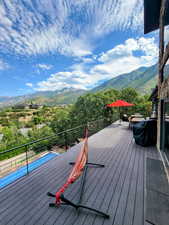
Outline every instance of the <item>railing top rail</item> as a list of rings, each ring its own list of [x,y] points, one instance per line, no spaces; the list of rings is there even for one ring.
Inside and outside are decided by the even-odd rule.
[[[103,120],[105,118],[100,118],[100,119],[87,122],[87,124],[83,124],[79,126],[69,129],[63,131],[50,136],[45,137],[38,139],[34,141],[29,142],[25,144],[20,145],[12,148],[5,151],[0,152],[0,155],[14,151],[14,150],[29,146],[42,141],[44,140],[48,140],[49,139],[65,133],[70,132],[79,128],[82,127],[86,126],[88,123],[88,126],[91,122],[92,123]]]

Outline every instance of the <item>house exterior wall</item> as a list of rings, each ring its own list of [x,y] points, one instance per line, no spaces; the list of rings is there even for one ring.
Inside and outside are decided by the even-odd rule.
[[[160,99],[165,99],[169,98],[169,77],[165,80],[164,81],[161,86],[160,93]]]
[[[161,129],[162,129],[161,124],[161,120],[163,120],[163,114],[162,109],[161,100],[164,100],[169,99],[169,76],[162,84],[160,89],[159,96],[158,112],[158,116],[157,129],[157,146],[159,150],[161,148],[160,143],[162,137],[161,134],[162,136]]]

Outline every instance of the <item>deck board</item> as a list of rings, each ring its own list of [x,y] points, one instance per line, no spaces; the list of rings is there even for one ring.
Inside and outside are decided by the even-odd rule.
[[[110,219],[105,219],[97,215],[86,210],[81,210],[77,212],[72,208],[68,206],[62,206],[57,209],[48,207],[48,203],[55,200],[45,195],[48,191],[55,192],[65,181],[71,169],[69,162],[74,161],[81,146],[81,144],[74,146],[67,152],[51,160],[21,179],[6,187],[0,191],[0,224],[3,225],[54,225],[132,225],[144,225],[145,221],[145,157],[148,156],[153,158],[157,158],[154,148],[144,148],[136,145],[133,140],[132,133],[125,124],[121,126],[112,125],[102,130],[89,138],[89,162],[105,164],[105,168],[99,168],[89,167],[87,172],[84,195],[83,196],[83,204],[99,209],[110,214]],[[78,196],[80,182],[80,178],[65,192],[65,196],[74,201],[78,201],[79,195]]]

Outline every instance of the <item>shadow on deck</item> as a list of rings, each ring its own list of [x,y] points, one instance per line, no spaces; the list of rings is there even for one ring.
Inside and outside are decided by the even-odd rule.
[[[0,225],[25,225],[42,225],[51,225],[55,224],[60,225],[100,225],[102,224],[107,225],[111,224],[118,225],[144,225],[145,217],[145,179],[146,157],[158,159],[156,148],[144,148],[135,144],[132,137],[132,133],[128,128],[127,123],[121,126],[113,125],[106,128],[89,138],[89,162],[105,164],[105,168],[89,168],[87,174],[83,199],[83,203],[108,213],[111,219],[105,219],[97,215],[84,210],[77,212],[72,208],[68,206],[62,206],[58,208],[49,208],[48,205],[54,199],[50,199],[46,194],[48,191],[53,192],[57,191],[65,181],[71,169],[69,162],[74,161],[81,144],[76,145],[67,152],[57,157],[34,171],[27,176],[1,190],[0,193]],[[80,178],[65,192],[65,196],[76,202],[79,197],[79,188]]]

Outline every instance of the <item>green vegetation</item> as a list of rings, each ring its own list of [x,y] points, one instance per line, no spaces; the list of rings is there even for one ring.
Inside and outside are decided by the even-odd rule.
[[[45,137],[52,136],[52,137],[46,140],[33,144],[29,148],[37,153],[51,148],[53,145],[57,145],[61,146],[65,145],[65,136],[67,136],[67,144],[71,145],[76,142],[77,139],[83,137],[83,127],[68,133],[64,133],[58,136],[55,134],[81,125],[86,125],[88,122],[98,120],[104,118],[104,124],[109,124],[118,118],[119,116],[118,108],[108,108],[106,105],[118,99],[122,99],[135,104],[135,107],[121,108],[121,113],[125,113],[129,115],[138,112],[146,117],[150,115],[151,109],[151,102],[148,101],[148,96],[139,95],[135,89],[131,88],[127,88],[120,90],[110,89],[105,90],[95,93],[88,93],[85,95],[79,97],[74,105],[69,105],[62,107],[49,107],[45,106],[39,109],[22,109],[18,110],[8,109],[0,112],[0,134],[4,134],[0,143],[0,152],[26,143],[35,140]],[[0,159],[8,158],[25,151],[25,147],[1,156]],[[94,123],[90,125],[92,132],[98,129]]]

